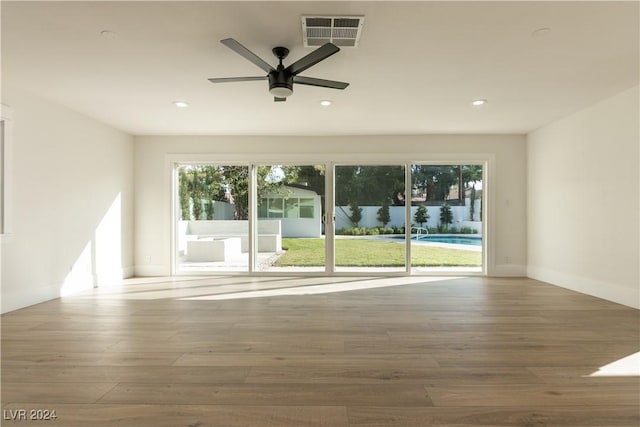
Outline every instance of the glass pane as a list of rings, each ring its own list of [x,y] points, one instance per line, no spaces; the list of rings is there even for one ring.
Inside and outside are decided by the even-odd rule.
[[[257,268],[261,271],[325,272],[325,244],[323,224],[321,222],[325,191],[325,167],[321,165],[264,165],[258,167],[258,197],[269,197],[269,220],[258,220]]]
[[[314,200],[309,198],[301,198],[299,199],[300,203],[300,218],[314,218]]]
[[[248,166],[234,166],[191,164],[178,167],[177,193],[176,256],[178,272],[248,271]]]
[[[283,218],[283,199],[279,198],[269,198],[268,207],[268,218]]]
[[[294,219],[299,217],[298,212],[298,198],[287,198],[289,199],[285,199],[285,217],[288,218],[294,218]]]
[[[268,199],[266,198],[261,198],[260,200],[259,198],[258,213],[258,217],[261,218],[268,218]]]
[[[481,272],[483,263],[482,214],[482,198],[483,170],[482,165],[425,165],[413,164],[411,168],[412,181],[411,190],[411,213],[412,217],[411,240],[411,259],[412,271],[421,272]]]
[[[336,271],[405,271],[406,267],[404,238],[405,226],[405,167],[396,165],[366,166],[335,166],[335,202],[336,224],[335,257]]]

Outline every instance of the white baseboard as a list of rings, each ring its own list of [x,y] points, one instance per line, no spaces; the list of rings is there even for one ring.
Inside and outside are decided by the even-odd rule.
[[[66,289],[65,284],[60,284],[57,286],[40,287],[35,289],[30,287],[28,290],[11,290],[3,289],[1,303],[0,312],[5,313],[65,296],[71,295],[88,290],[94,287],[94,283],[103,284],[108,284],[116,282],[126,278],[133,277],[134,273],[134,266],[130,266],[119,269],[115,269],[107,274],[97,276],[91,273],[79,272],[75,272],[73,278],[74,286]]]
[[[130,265],[132,266],[123,267],[122,270],[122,274],[121,278],[124,279],[134,277],[135,273],[135,269],[134,266]]]
[[[523,265],[505,264],[500,265],[494,265],[493,268],[489,269],[488,274],[491,277],[527,277],[527,267]]]
[[[557,286],[592,296],[627,306],[638,309],[640,309],[640,289],[637,287],[629,287],[614,283],[591,279],[592,278],[578,276],[544,268],[529,266],[527,269],[527,276],[533,279],[542,281]]]
[[[169,276],[171,275],[171,271],[170,267],[163,265],[136,265],[134,269],[135,274],[131,277],[148,277]]]

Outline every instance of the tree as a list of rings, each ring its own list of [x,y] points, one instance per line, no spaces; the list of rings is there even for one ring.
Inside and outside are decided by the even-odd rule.
[[[470,204],[469,209],[470,221],[474,221],[475,211],[476,190],[473,186],[470,191]]]
[[[451,187],[459,181],[460,170],[458,166],[454,165],[412,165],[412,185],[426,192],[425,201],[447,201]]]
[[[212,200],[207,200],[205,206],[205,216],[207,220],[213,220],[214,218],[214,205]]]
[[[482,169],[482,165],[462,165],[462,177],[464,188],[471,188],[469,187],[475,188],[476,182],[481,182],[483,173]]]
[[[308,165],[300,166],[284,165],[280,167],[284,174],[283,182],[286,184],[294,184],[303,185],[319,195],[324,196],[325,194],[325,165]]]
[[[337,206],[348,206],[352,201],[359,200],[359,196],[363,193],[362,181],[359,177],[359,166],[335,166],[335,202]]]
[[[374,206],[378,206],[382,205],[385,199],[400,200],[393,195],[404,193],[404,180],[405,174],[403,166],[336,166],[335,171],[336,205],[341,206],[349,205],[353,201],[357,200],[360,205]]]
[[[190,193],[189,188],[188,177],[184,167],[180,167],[178,176],[179,186],[179,202],[180,206],[181,220],[190,220],[191,217],[190,212]]]
[[[178,176],[179,200],[182,220],[191,220],[191,215],[189,207],[190,202],[193,202],[193,213],[196,221],[202,219],[202,202],[205,206],[205,219],[213,219],[213,207],[212,202],[215,200],[225,200],[224,195],[224,181],[220,166],[200,165],[188,165],[180,167]]]
[[[385,229],[387,225],[390,221],[391,220],[390,216],[390,212],[389,199],[385,199],[381,207],[378,209],[377,213],[377,217],[378,221],[380,221]]]
[[[441,206],[440,215],[440,225],[446,230],[448,230],[449,225],[453,223],[453,217],[452,212],[450,206],[446,203]]]
[[[223,169],[224,181],[227,187],[230,197],[229,202],[233,203],[235,210],[234,215],[234,219],[239,220],[244,220],[248,219],[248,204],[249,198],[248,196],[249,184],[248,180],[249,176],[249,170],[247,166],[224,166]]]
[[[414,215],[414,219],[416,223],[419,223],[421,227],[424,227],[424,223],[426,223],[430,217],[427,210],[426,206],[422,205],[419,205]]]
[[[221,201],[234,204],[234,219],[248,219],[248,189],[249,167],[243,166],[189,165],[179,168],[179,194],[182,219],[190,219],[189,202],[193,201],[193,214],[196,220],[205,219],[212,220],[214,216],[214,201]],[[258,203],[265,192],[275,193],[286,197],[287,193],[283,190],[283,181],[278,179],[275,172],[278,166],[259,166],[257,172],[258,186]]]
[[[193,197],[193,212],[194,220],[197,220],[196,221],[201,219],[202,211],[202,201],[199,196],[197,196],[197,195]]]
[[[362,208],[358,206],[357,202],[351,202],[349,205],[351,212],[349,218],[351,222],[354,227],[358,227],[360,222],[362,218]]]
[[[470,188],[470,206],[469,212],[471,221],[474,221],[475,213],[476,188],[475,187],[478,182],[482,183],[483,174],[482,165],[464,165],[462,171],[462,177],[464,184],[465,189]]]

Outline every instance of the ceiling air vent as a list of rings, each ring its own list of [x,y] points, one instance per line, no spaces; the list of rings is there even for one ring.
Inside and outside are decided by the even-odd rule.
[[[361,34],[364,21],[364,16],[302,16],[302,25],[303,43],[304,47],[316,47],[324,44],[330,42],[340,47],[357,47]]]

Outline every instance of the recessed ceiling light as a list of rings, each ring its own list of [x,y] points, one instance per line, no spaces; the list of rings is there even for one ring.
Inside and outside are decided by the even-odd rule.
[[[472,106],[477,107],[485,105],[487,102],[487,100],[485,99],[475,99],[477,100],[473,100],[471,103]]]
[[[173,103],[176,107],[181,108],[186,108],[190,105],[189,104],[183,101],[174,101]]]
[[[332,105],[332,101],[330,100],[321,100],[320,103],[320,105],[324,107],[328,107],[328,106]]]
[[[103,30],[99,32],[101,37],[102,38],[106,40],[111,40],[117,38],[118,34],[113,31],[109,30]]]
[[[538,39],[546,36],[550,34],[551,30],[551,28],[545,27],[544,28],[540,28],[535,30],[531,33],[531,35],[534,39]]]

